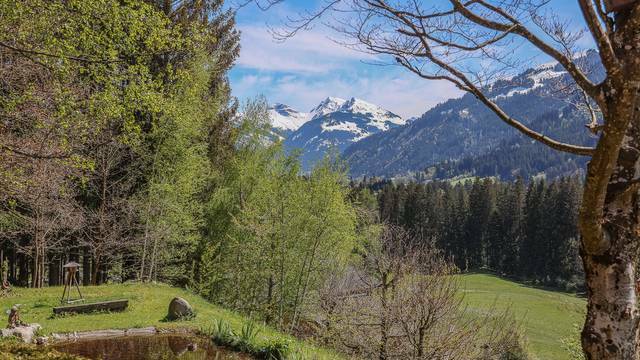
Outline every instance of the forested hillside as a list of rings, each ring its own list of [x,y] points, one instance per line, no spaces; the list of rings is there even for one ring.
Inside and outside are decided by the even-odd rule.
[[[538,144],[532,144],[531,139],[502,124],[498,117],[471,94],[466,94],[460,98],[447,101],[434,107],[417,119],[403,126],[367,138],[355,143],[344,151],[344,156],[349,162],[351,175],[355,177],[368,176],[385,176],[389,177],[420,173],[427,169],[427,176],[431,178],[433,169],[437,171],[436,178],[448,178],[460,175],[495,176],[512,179],[519,175],[525,177],[549,170],[550,175],[569,175],[576,169],[581,169],[585,158],[573,155],[550,155],[553,151]],[[506,111],[541,133],[552,133],[562,141],[570,140],[580,144],[591,145],[596,141],[584,127],[591,120],[585,109],[575,105],[580,103],[579,94],[563,91],[571,81],[563,67],[555,62],[526,70],[514,77],[497,81],[483,90]],[[595,51],[589,51],[575,61],[590,71],[590,76],[596,80],[603,78],[603,70]],[[578,164],[565,167],[567,160]],[[508,158],[499,157],[506,152],[510,153]]]
[[[377,199],[381,219],[408,229],[416,234],[416,241],[429,243],[434,242],[462,270],[477,270],[486,269],[511,277],[574,291],[582,287],[582,267],[578,254],[577,209],[580,201],[581,182],[578,176],[548,182],[543,179],[526,183],[520,178],[511,182],[503,182],[488,178],[471,180],[454,185],[449,182],[412,183],[395,185],[387,181],[368,180],[357,184],[353,191],[369,193]]]
[[[536,176],[543,176],[549,179],[575,174],[583,174],[588,158],[554,151],[521,135],[517,135],[507,140],[503,140],[485,153],[466,156],[460,159],[443,161],[427,168],[422,175],[425,179],[438,179],[442,180],[468,176],[489,177],[498,177],[504,180],[514,180],[519,177],[527,179]],[[564,120],[559,122],[557,113],[548,113],[539,117],[536,124],[537,128],[558,134],[564,139],[571,138],[582,143],[593,143],[595,139],[584,127],[584,118],[567,109],[559,117]]]

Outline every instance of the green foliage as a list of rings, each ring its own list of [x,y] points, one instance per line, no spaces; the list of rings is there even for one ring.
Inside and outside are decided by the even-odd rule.
[[[268,360],[281,360],[288,359],[288,355],[291,349],[289,341],[281,341],[279,340],[267,342],[266,344],[258,344],[257,337],[260,332],[253,321],[249,321],[244,324],[239,335],[232,330],[228,323],[221,319],[218,319],[213,326],[204,332],[211,337],[214,343],[218,345],[223,346],[255,356],[256,358]]]
[[[41,0],[0,1],[0,38],[3,61],[0,67],[0,118],[14,119],[0,136],[0,228],[12,230],[9,240],[34,241],[28,222],[37,207],[46,208],[57,217],[62,212],[54,206],[64,204],[75,224],[60,223],[55,230],[37,229],[39,233],[56,233],[56,239],[69,237],[81,221],[86,235],[63,246],[83,249],[95,271],[90,277],[92,283],[137,276],[186,285],[193,276],[198,258],[197,249],[204,224],[202,197],[216,174],[223,172],[217,159],[220,154],[230,155],[229,144],[235,141],[230,127],[233,115],[226,74],[238,54],[239,35],[235,28],[234,13],[223,9],[224,0],[212,0],[202,4],[165,4],[140,0],[53,1]],[[41,192],[57,195],[47,203],[36,204],[28,195]],[[41,242],[37,262],[55,251],[46,240]],[[39,161],[34,160],[43,152],[57,156]],[[97,275],[111,269],[118,275]],[[36,156],[15,156],[21,152]]]
[[[279,144],[265,146],[264,122],[266,118],[265,103],[252,103],[244,112],[244,124],[237,153],[207,204],[208,230],[203,249],[202,273],[199,284],[200,291],[212,300],[249,313],[255,313],[280,326],[294,324],[299,320],[300,312],[313,292],[323,281],[330,269],[339,269],[345,264],[355,240],[355,212],[348,200],[348,189],[344,171],[339,165],[326,160],[309,174],[301,177],[297,157],[285,155]]]
[[[577,360],[582,360],[586,359],[583,351],[582,346],[580,339],[581,327],[577,324],[573,324],[573,333],[569,336],[564,337],[560,340],[562,347],[568,354],[570,359]]]

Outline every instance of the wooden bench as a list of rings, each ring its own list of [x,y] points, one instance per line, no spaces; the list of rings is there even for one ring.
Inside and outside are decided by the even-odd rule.
[[[84,304],[55,307],[53,309],[54,314],[71,313],[86,313],[100,311],[121,311],[125,310],[128,306],[128,300],[117,300],[100,302]]]

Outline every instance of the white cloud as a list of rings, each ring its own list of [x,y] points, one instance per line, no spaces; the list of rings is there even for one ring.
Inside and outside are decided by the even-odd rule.
[[[336,77],[321,77],[289,76],[278,79],[266,87],[256,88],[242,95],[235,89],[237,96],[251,97],[264,94],[270,102],[279,102],[287,104],[301,111],[307,111],[316,106],[320,101],[329,96],[345,98],[357,97],[378,105],[403,117],[407,118],[420,115],[430,108],[439,103],[461,95],[461,91],[446,81],[428,81],[409,74],[402,72],[394,75],[388,74],[380,74],[375,77],[346,78]]]
[[[363,62],[378,62],[375,56],[350,49],[333,41],[330,37],[332,32],[324,26],[301,32],[284,42],[275,41],[265,26],[254,22],[241,25],[241,53],[237,63],[236,73],[239,77],[232,76],[232,88],[235,95],[242,99],[265,95],[270,102],[278,102],[287,104],[301,111],[308,111],[329,95],[344,98],[357,97],[379,105],[406,118],[420,115],[438,103],[460,95],[460,91],[450,84],[442,81],[427,81],[395,66],[385,67],[369,65]]]
[[[237,63],[241,67],[259,70],[278,71],[297,73],[326,73],[332,70],[344,67],[346,62],[354,62],[360,60],[374,60],[373,56],[347,48],[331,40],[328,35],[316,30],[304,31],[283,42],[276,41],[264,26],[247,25],[240,28],[242,32],[241,43],[241,53]]]

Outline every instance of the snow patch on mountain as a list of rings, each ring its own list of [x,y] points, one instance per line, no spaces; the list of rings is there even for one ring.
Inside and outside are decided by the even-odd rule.
[[[376,105],[360,99],[354,98],[347,100],[334,97],[328,97],[308,113],[305,122],[294,131],[285,136],[284,145],[286,150],[302,149],[301,158],[304,170],[309,170],[315,162],[323,158],[326,154],[334,149],[341,151],[351,144],[374,134],[406,124],[404,119],[393,113]]]
[[[491,97],[492,101],[509,98],[515,95],[525,95],[536,89],[542,88],[545,83],[553,79],[561,77],[567,74],[567,72],[557,70],[557,63],[555,67],[550,62],[537,67],[519,80],[528,82],[527,86],[517,86],[510,88],[507,92]]]
[[[310,116],[309,120],[312,120],[321,117],[325,115],[336,111],[342,107],[347,101],[343,99],[335,97],[328,97],[324,100],[317,106],[310,111]]]
[[[282,130],[289,130],[294,131],[301,127],[305,123],[309,120],[309,113],[298,112],[287,105],[277,103],[268,109],[272,127]]]

